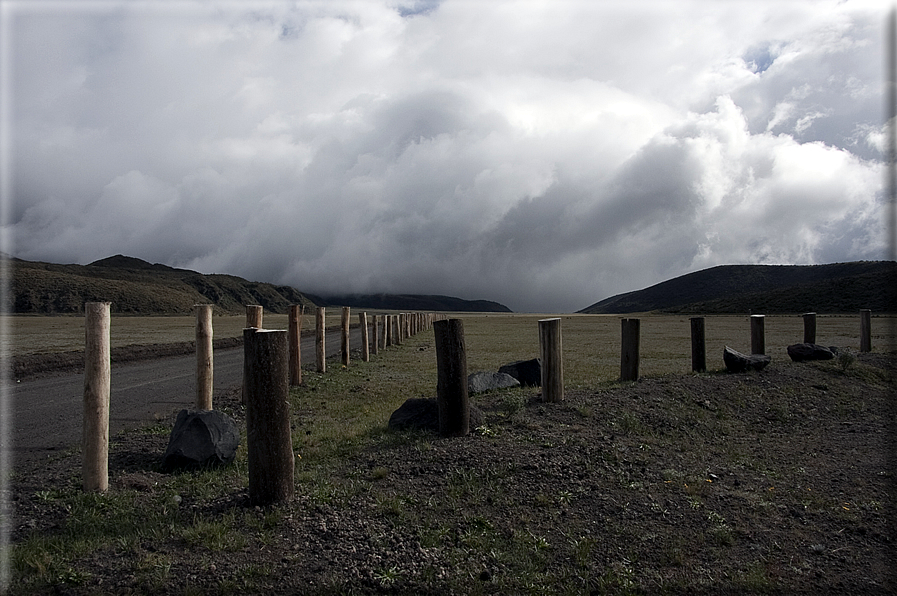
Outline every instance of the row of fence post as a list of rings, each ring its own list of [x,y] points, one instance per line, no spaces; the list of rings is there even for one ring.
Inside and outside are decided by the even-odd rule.
[[[288,420],[288,386],[301,384],[301,305],[290,306],[289,330],[275,331],[262,329],[263,307],[249,304],[246,308],[246,327],[244,331],[244,365],[243,398],[247,406],[248,449],[264,456],[251,456],[250,461],[267,470],[292,468],[292,450],[276,446],[289,440],[289,423],[270,424],[271,420]],[[440,410],[440,433],[447,435],[463,435],[469,432],[469,411],[467,391],[466,354],[461,320],[428,313],[402,313],[372,316],[374,354],[391,345],[398,345],[419,331],[434,326],[437,355],[437,398]],[[85,491],[105,491],[108,487],[109,396],[111,385],[110,302],[85,303],[85,363],[83,439],[83,481]],[[561,318],[538,320],[539,328],[543,399],[552,403],[564,400]],[[196,305],[196,409],[212,410],[213,365],[212,305]],[[639,363],[640,319],[624,318],[621,322],[621,382],[638,380]],[[705,325],[703,316],[691,318],[692,371],[706,371]],[[267,481],[268,473],[257,473],[258,484],[250,483],[250,495],[256,503],[282,499],[285,489],[281,482]],[[325,331],[325,308],[319,307],[316,312],[316,367],[319,372],[326,372]],[[751,315],[751,353],[765,354],[765,315]],[[860,310],[860,352],[871,352],[871,311]],[[349,366],[349,307],[343,307],[341,325],[343,366]],[[816,313],[804,313],[804,343],[816,343]],[[369,361],[369,341],[367,312],[358,314],[362,338],[362,360]],[[262,381],[262,377],[277,377],[277,382]],[[269,399],[280,400],[275,404],[267,403]],[[265,443],[252,448],[257,440]]]

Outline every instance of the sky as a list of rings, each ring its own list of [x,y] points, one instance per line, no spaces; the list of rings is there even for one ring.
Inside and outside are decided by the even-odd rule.
[[[498,301],[516,311],[562,313],[694,271],[722,264],[808,264],[884,259],[887,253],[885,168],[884,37],[888,4],[869,1],[580,1],[364,0],[352,2],[89,2],[2,2],[2,250],[27,260],[85,264],[117,253],[206,273],[226,273],[315,293],[419,293]]]

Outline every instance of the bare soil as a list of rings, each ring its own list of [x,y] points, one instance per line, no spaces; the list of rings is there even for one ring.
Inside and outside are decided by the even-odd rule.
[[[895,591],[895,403],[892,380],[894,356],[859,354],[857,362],[845,370],[834,361],[799,364],[778,360],[761,373],[673,375],[567,393],[563,404],[543,404],[537,388],[527,394],[498,392],[472,398],[485,414],[485,424],[463,439],[400,432],[346,458],[326,496],[298,490],[294,501],[273,511],[250,507],[246,486],[233,486],[226,493],[200,500],[185,499],[177,505],[184,519],[237,512],[246,525],[247,545],[235,550],[198,547],[173,538],[143,538],[130,550],[112,545],[77,561],[79,582],[60,582],[55,591],[62,594],[304,593],[413,594],[477,593],[744,594],[887,594]],[[17,473],[12,484],[13,544],[35,533],[63,532],[70,513],[38,494],[51,488],[77,485],[81,456],[72,454]],[[163,488],[170,478],[157,470],[168,436],[139,430],[115,437],[110,456],[111,491],[137,491],[139,500]],[[135,572],[134,551],[171,562],[162,577]],[[237,390],[218,400],[219,407],[245,424]],[[254,538],[265,525],[264,539]]]

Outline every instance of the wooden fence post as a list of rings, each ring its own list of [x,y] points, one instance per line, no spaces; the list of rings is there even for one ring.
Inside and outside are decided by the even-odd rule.
[[[621,330],[622,334],[621,347],[621,381],[637,381],[639,374],[639,353],[640,331],[640,319],[627,319],[625,318],[621,320]]]
[[[246,328],[254,328],[263,329],[263,307],[258,305],[246,305]]]
[[[816,344],[816,312],[809,312],[802,315],[804,324],[804,332],[803,343]]]
[[[872,348],[871,343],[871,309],[860,309],[860,352],[871,352]]]
[[[213,304],[197,304],[196,309],[196,325],[195,334],[196,356],[196,410],[211,410],[213,406],[213,326],[212,322]]]
[[[706,372],[706,354],[705,331],[705,321],[704,317],[694,317],[690,319],[691,329],[692,372]]]
[[[349,331],[350,327],[350,307],[342,307],[341,330],[341,358],[343,366],[348,367],[350,360],[350,335]]]
[[[110,337],[110,302],[87,302],[85,306],[85,369],[83,403],[82,471],[84,491],[104,492],[108,490],[108,459],[110,394],[111,386]]]
[[[765,315],[751,315],[750,321],[751,337],[751,354],[765,354]]]
[[[564,400],[563,362],[561,320],[560,318],[538,320],[541,362],[541,381],[543,401],[558,403]]]
[[[326,362],[325,341],[326,339],[325,307],[317,307],[316,314],[316,370],[321,373],[326,372]]]
[[[367,318],[367,312],[363,312],[359,314],[359,321],[361,329],[362,353],[362,361],[367,362],[370,360],[369,342],[369,338]]]
[[[381,317],[377,315],[372,315],[372,324],[373,336],[372,340],[373,354],[375,355],[379,354],[380,333],[379,330],[379,321]]]
[[[469,432],[469,398],[468,394],[466,349],[462,322],[459,318],[438,322],[435,328],[435,343],[437,363],[437,398],[440,435],[445,436],[466,436]]]
[[[302,381],[301,360],[301,326],[303,310],[302,305],[291,305],[289,316],[289,324],[288,328],[289,332],[289,364],[290,386],[296,386],[301,385]]]
[[[250,501],[257,506],[290,500],[294,493],[294,459],[290,428],[289,401],[289,364],[288,331],[247,328],[244,332],[244,372],[247,401],[246,417],[249,490]]]

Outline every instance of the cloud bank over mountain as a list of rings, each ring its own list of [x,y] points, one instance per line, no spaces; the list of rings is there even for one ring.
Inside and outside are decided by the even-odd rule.
[[[445,2],[149,3],[20,4],[4,14],[4,97],[9,98],[4,234],[11,253],[29,260],[86,263],[118,252],[175,266],[291,285],[312,293],[382,292],[438,294],[498,301],[520,311],[573,311],[605,297],[720,263],[819,263],[884,258],[884,9],[873,2],[634,2]]]

